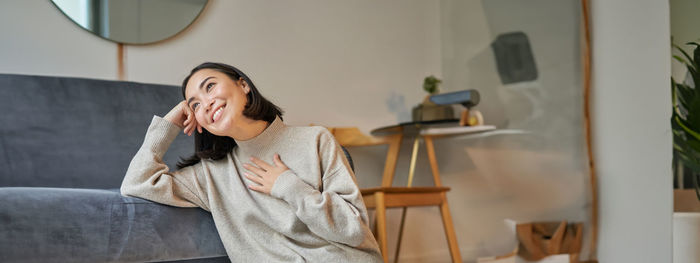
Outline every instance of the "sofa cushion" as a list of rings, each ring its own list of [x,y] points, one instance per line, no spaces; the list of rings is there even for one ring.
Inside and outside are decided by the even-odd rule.
[[[142,143],[146,130],[153,115],[163,116],[182,99],[180,87],[130,82],[74,78],[0,74],[0,162],[0,186],[103,188],[118,188],[122,180],[131,159]],[[172,168],[179,158],[193,153],[193,143],[190,137],[179,135],[163,160]]]
[[[210,213],[198,208],[180,208],[163,205],[137,198],[121,196],[118,191],[113,190],[25,187],[0,187],[0,258],[0,262],[146,262],[203,258],[213,258],[202,262],[226,262],[226,252],[221,241]]]

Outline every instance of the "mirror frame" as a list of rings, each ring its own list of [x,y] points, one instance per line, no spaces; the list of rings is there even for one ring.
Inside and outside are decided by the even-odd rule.
[[[102,39],[112,42],[120,44],[137,45],[144,45],[155,44],[169,40],[177,36],[186,30],[200,18],[205,11],[205,10],[209,5],[211,1],[209,0],[203,0],[206,1],[195,17],[186,25],[173,34],[155,41],[145,42],[134,42],[120,41],[103,36],[90,30],[79,24],[71,17],[59,6],[52,0],[50,0],[51,4],[68,19],[74,24],[92,35],[96,36]]]

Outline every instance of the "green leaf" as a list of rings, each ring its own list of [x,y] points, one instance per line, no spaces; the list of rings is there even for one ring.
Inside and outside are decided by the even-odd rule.
[[[692,59],[696,62],[699,62],[700,60],[700,49],[697,48],[700,46],[700,44],[694,42],[690,42],[685,44],[689,45],[693,45],[695,46],[694,53],[694,59]],[[697,65],[696,66],[697,68]]]
[[[700,141],[694,140],[690,140],[686,142],[695,153],[699,157],[700,157],[699,153],[700,155]]]
[[[678,61],[684,64],[685,65],[689,65],[689,64],[686,60],[681,57],[677,55],[673,55],[673,59],[674,58]]]
[[[700,96],[694,96],[692,97],[691,97],[687,104],[688,106],[686,109],[688,113],[686,117],[686,119],[689,125],[696,131],[700,131],[700,127],[697,126],[700,125]]]
[[[678,139],[679,140],[684,140],[684,139],[680,137],[682,136],[683,132],[682,130],[674,130],[672,131],[673,135],[675,141],[677,137]]]
[[[695,62],[686,51],[681,48],[680,46],[673,44],[673,47],[680,51],[690,64],[687,66],[690,72],[692,67],[693,70],[691,71],[696,72],[698,71],[696,70],[697,66],[695,63]]]
[[[682,147],[674,143],[673,146],[673,148],[679,152],[681,152],[684,150],[681,148]]]
[[[689,64],[687,67],[687,68],[689,72],[694,80],[694,83],[698,83],[697,80],[698,75],[697,71],[693,66],[692,68]],[[696,62],[691,62],[694,63]]]
[[[682,129],[695,138],[699,140],[700,140],[700,134],[694,131],[685,124],[684,125],[684,121],[677,116],[674,118],[677,123]]]
[[[685,84],[681,83],[676,83],[675,85],[677,89],[681,92],[680,96],[684,96],[684,94],[693,94],[695,91],[695,89]]]
[[[425,91],[431,94],[435,93],[438,91],[439,85],[442,81],[439,79],[431,75],[432,76],[429,76],[424,79],[423,88]]]
[[[686,89],[679,88],[677,89],[678,95],[678,101],[683,102],[685,108],[686,107],[687,109],[687,105],[691,98],[692,99],[694,96],[694,91]]]
[[[700,170],[700,164],[697,163],[697,162],[690,159],[686,156],[682,154],[679,154],[680,159],[682,163],[692,170],[696,172],[699,172]]]
[[[673,94],[676,99],[672,105],[677,106],[676,102],[681,104],[681,106],[687,110],[690,110],[689,105],[692,99],[696,97],[700,97],[697,93],[697,91],[684,84],[676,83],[674,84],[675,88],[674,92],[676,92],[677,93]]]

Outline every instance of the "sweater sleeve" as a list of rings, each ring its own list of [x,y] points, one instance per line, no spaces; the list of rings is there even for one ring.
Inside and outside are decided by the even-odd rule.
[[[287,170],[278,177],[271,191],[271,195],[284,200],[291,205],[299,219],[307,225],[310,231],[328,240],[357,247],[366,242],[375,242],[368,225],[367,211],[353,173],[342,150],[331,134],[324,129],[318,139],[318,148],[322,172],[322,188],[318,190],[302,180],[292,170]]]
[[[180,131],[178,127],[166,120],[155,115],[146,133],[143,144],[131,161],[120,189],[122,195],[142,198],[164,204],[181,207],[200,207],[209,211],[207,203],[202,197],[205,192],[197,180],[196,170],[201,168],[201,162],[170,173],[169,169],[162,159],[167,150]]]

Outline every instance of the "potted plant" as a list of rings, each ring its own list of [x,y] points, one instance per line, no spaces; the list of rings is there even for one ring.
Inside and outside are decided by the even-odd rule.
[[[695,42],[691,42],[686,44],[695,46],[693,56],[691,56],[679,46],[674,44],[673,47],[680,52],[683,56],[674,55],[673,58],[685,65],[688,71],[686,79],[682,82],[678,82],[671,77],[672,95],[672,104],[673,108],[672,112],[671,123],[673,134],[673,171],[676,176],[675,184],[677,188],[685,188],[685,182],[689,181],[690,185],[695,189],[696,196],[700,199],[700,181],[698,177],[700,176],[700,88],[696,87],[695,83],[700,83],[700,74],[698,70],[700,69],[700,51],[699,44]]]
[[[424,78],[423,89],[428,93],[421,104],[414,107],[412,111],[412,121],[430,121],[437,120],[454,119],[454,112],[451,106],[447,105],[437,105],[429,100],[430,96],[439,93],[439,86],[442,82],[441,80],[432,75]]]
[[[700,254],[697,249],[700,245],[700,238],[697,234],[700,229],[700,190],[698,177],[700,176],[700,88],[695,84],[700,82],[700,75],[698,71],[700,67],[700,48],[698,43],[692,42],[687,44],[695,47],[692,56],[675,44],[672,46],[680,52],[683,56],[672,56],[678,61],[685,65],[688,71],[683,82],[678,82],[672,78],[671,82],[672,92],[672,110],[671,123],[673,134],[673,171],[676,176],[674,187],[674,199],[673,228],[673,254],[674,262],[700,262]],[[685,190],[686,185],[690,185],[695,190]]]

